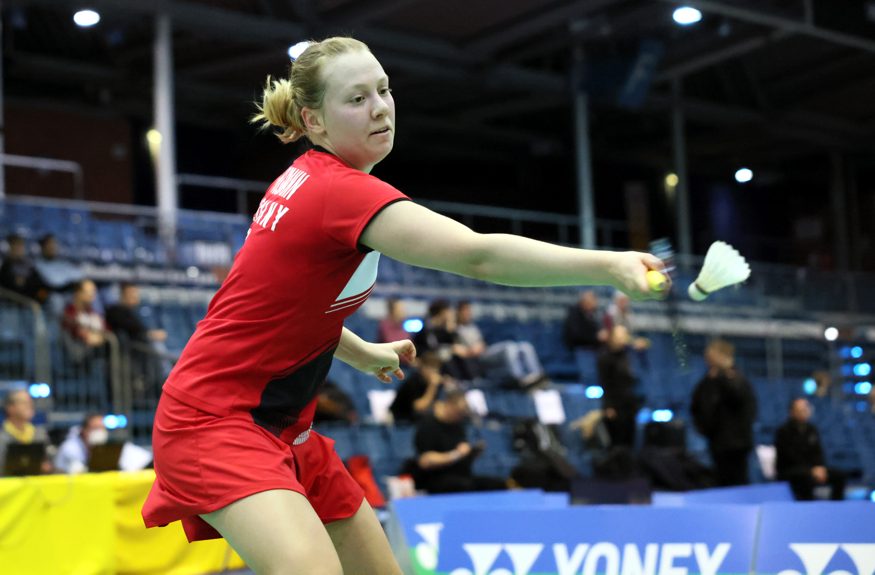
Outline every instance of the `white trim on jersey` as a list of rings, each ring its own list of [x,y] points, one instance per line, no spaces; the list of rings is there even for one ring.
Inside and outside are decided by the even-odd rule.
[[[332,313],[336,311],[357,305],[366,299],[369,295],[374,286],[377,276],[380,253],[376,251],[372,251],[365,256],[354,273],[353,273],[345,287],[337,297],[335,301],[325,313]]]

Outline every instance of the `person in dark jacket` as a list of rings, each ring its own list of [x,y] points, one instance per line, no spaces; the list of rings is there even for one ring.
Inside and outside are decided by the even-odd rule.
[[[634,447],[636,424],[635,417],[640,406],[636,390],[637,380],[630,367],[628,350],[631,340],[628,329],[622,325],[615,325],[610,330],[605,348],[600,352],[598,359],[598,380],[604,391],[602,406],[612,446]]]
[[[110,329],[118,335],[124,335],[129,341],[142,343],[163,342],[167,339],[167,332],[161,329],[148,329],[139,315],[138,311],[141,301],[138,285],[123,281],[120,285],[120,294],[118,302],[108,307],[105,314],[106,321]]]
[[[468,439],[467,422],[469,411],[464,391],[460,389],[452,389],[446,391],[442,398],[435,403],[432,413],[418,421],[414,438],[414,444],[416,451],[416,471],[413,476],[417,487],[429,493],[443,493],[502,490],[508,488],[506,479],[487,476],[475,475],[472,470],[473,461],[482,454],[486,446],[481,442],[471,444]]]
[[[442,374],[442,363],[437,353],[433,351],[426,351],[416,360],[417,369],[411,372],[399,387],[390,409],[395,423],[410,423],[415,422],[431,412],[440,391],[448,383],[452,384],[454,380],[449,376]]]
[[[167,332],[162,329],[148,329],[139,313],[141,302],[140,291],[138,285],[128,282],[121,282],[120,287],[119,298],[117,302],[106,309],[105,318],[107,325],[119,338],[122,345],[122,350],[127,356],[135,389],[160,386],[172,366],[162,357],[167,355]]]
[[[13,291],[19,294],[42,303],[48,298],[46,288],[37,273],[33,263],[27,255],[26,242],[22,236],[15,234],[7,235],[8,251],[6,258],[0,266],[0,287]]]
[[[734,366],[734,346],[726,340],[716,338],[707,345],[704,358],[709,369],[694,389],[691,406],[691,413],[695,427],[708,441],[718,485],[723,486],[743,485],[749,483],[748,461],[753,445],[753,426],[757,411],[756,399],[750,383]]]
[[[467,347],[463,345],[457,331],[456,317],[454,308],[445,300],[439,299],[432,302],[429,306],[427,320],[422,330],[414,336],[413,341],[419,353],[430,351],[436,352],[443,363],[443,372],[457,380],[464,381],[472,381],[480,376],[480,371],[475,358],[471,355]]]
[[[823,448],[817,427],[810,423],[811,407],[806,398],[796,398],[791,401],[787,420],[775,433],[776,465],[777,479],[788,482],[797,500],[814,500],[814,486],[830,484],[832,500],[843,500],[846,479],[844,473],[838,470],[826,467]]]
[[[593,383],[597,375],[597,354],[607,337],[607,332],[603,326],[603,322],[599,314],[599,304],[597,294],[592,290],[584,290],[580,295],[578,303],[568,308],[563,326],[563,340],[566,347],[574,353],[581,381],[588,384]]]
[[[577,305],[573,305],[568,309],[563,328],[563,339],[566,347],[573,350],[579,348],[596,350],[605,340],[607,335],[603,328],[603,322],[598,313],[598,298],[595,292],[591,290],[585,290],[581,294]]]

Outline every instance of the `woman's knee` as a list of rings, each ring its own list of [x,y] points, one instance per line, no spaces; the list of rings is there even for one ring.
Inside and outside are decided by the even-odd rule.
[[[318,553],[314,550],[303,553],[296,553],[292,551],[283,551],[269,558],[260,569],[250,566],[257,575],[343,575],[343,570],[339,559],[335,553]]]

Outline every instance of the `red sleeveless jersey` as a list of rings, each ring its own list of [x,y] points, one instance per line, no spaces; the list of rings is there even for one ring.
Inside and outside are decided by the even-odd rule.
[[[380,254],[359,245],[360,234],[379,211],[393,202],[409,198],[378,178],[346,166],[338,157],[324,151],[310,150],[297,159],[268,189],[252,221],[246,241],[237,255],[231,270],[164,385],[164,392],[181,401],[217,416],[247,410],[255,422],[288,444],[310,427],[315,407],[315,393],[327,374],[342,331],[343,321],[367,299],[375,282]]]

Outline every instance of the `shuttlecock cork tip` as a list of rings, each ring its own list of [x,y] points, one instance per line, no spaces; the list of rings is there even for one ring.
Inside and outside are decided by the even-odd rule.
[[[688,288],[688,294],[693,301],[702,301],[715,291],[745,281],[750,275],[750,268],[744,257],[730,245],[721,241],[716,241],[710,246],[706,255],[704,264],[697,278]]]
[[[695,301],[702,301],[706,299],[710,293],[709,291],[706,291],[699,287],[696,282],[692,282],[688,288],[688,294],[691,299]]]

